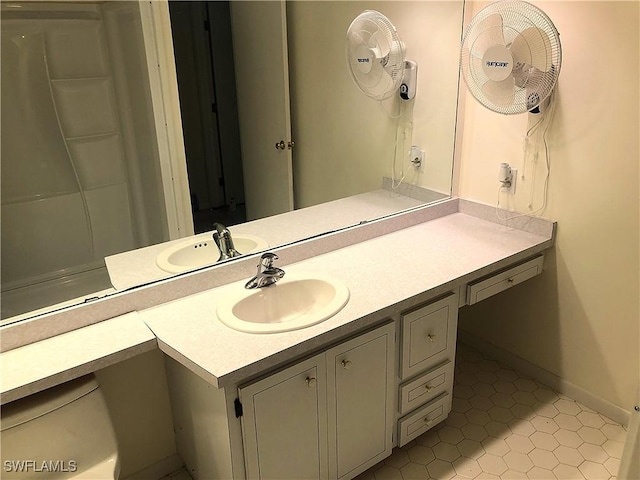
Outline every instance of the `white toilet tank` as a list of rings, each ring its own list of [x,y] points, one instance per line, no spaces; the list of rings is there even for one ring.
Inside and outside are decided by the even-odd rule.
[[[44,479],[117,479],[120,468],[115,434],[102,393],[94,375],[88,375],[2,406],[1,413],[1,449],[2,469],[0,477],[4,480],[33,478]]]

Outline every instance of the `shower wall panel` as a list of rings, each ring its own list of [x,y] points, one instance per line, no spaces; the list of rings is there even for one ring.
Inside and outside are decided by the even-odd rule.
[[[108,45],[114,33],[105,31],[116,25],[131,36],[139,35],[140,26],[136,2],[111,2],[107,7],[105,4],[72,3],[24,4],[25,8],[18,11],[2,8],[2,318],[29,310],[29,291],[42,306],[90,294],[110,286],[103,257],[168,239],[150,102],[144,99],[149,80],[142,75],[144,69],[144,45]],[[139,69],[137,79],[126,66]],[[143,99],[132,99],[131,89]],[[135,85],[146,81],[146,88]],[[136,107],[150,111],[133,111]]]

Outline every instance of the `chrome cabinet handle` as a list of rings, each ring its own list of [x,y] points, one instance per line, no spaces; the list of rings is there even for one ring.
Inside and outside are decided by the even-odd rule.
[[[434,389],[436,387],[430,386],[432,385],[427,384],[425,387],[427,391],[428,392]]]
[[[345,370],[349,370],[351,368],[352,364],[352,362],[347,360],[343,360],[341,363],[342,366]]]
[[[433,420],[429,417],[425,417],[424,419],[424,423],[425,422],[427,426],[431,424]]]
[[[308,377],[306,378],[306,382],[309,388],[315,386],[316,382],[316,378],[312,377]]]
[[[431,333],[427,335],[427,337],[432,343],[435,342],[436,336],[435,334]]]

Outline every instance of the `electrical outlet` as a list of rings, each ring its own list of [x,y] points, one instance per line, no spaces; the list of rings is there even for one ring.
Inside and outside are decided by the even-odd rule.
[[[507,163],[502,162],[500,166],[498,178],[499,181],[502,185],[501,190],[509,194],[515,194],[515,190],[517,174],[517,169],[513,168]]]
[[[423,170],[424,164],[425,155],[425,151],[416,146],[412,146],[410,150],[410,156],[409,160],[416,170]]]

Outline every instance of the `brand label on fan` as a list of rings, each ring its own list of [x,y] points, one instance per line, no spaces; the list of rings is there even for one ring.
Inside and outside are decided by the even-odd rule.
[[[356,61],[357,69],[360,72],[364,74],[369,74],[369,73],[373,67],[373,54],[366,44],[361,44],[356,48],[354,57]]]
[[[512,71],[513,65],[512,66],[513,60],[510,50],[503,45],[493,45],[486,50],[483,56],[483,68],[484,72],[490,80],[497,81],[502,81],[509,77]]]

